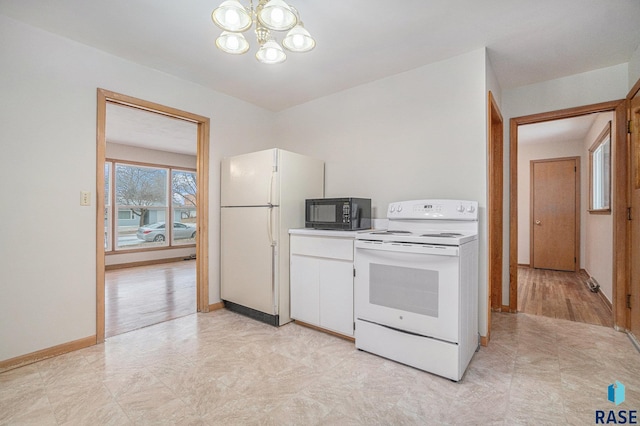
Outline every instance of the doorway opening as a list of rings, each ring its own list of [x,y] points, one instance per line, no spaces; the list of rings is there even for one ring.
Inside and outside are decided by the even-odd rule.
[[[521,117],[512,118],[510,124],[510,250],[509,311],[514,312],[521,311],[551,316],[580,321],[580,317],[592,315],[578,312],[578,307],[571,304],[573,295],[567,289],[572,288],[586,293],[588,298],[590,292],[585,281],[597,274],[606,286],[599,294],[607,297],[595,299],[599,310],[606,301],[611,319],[607,325],[618,324],[616,315],[620,310],[618,295],[626,283],[617,270],[620,266],[618,259],[625,254],[619,252],[614,241],[620,237],[620,224],[624,219],[626,196],[622,190],[625,185],[614,179],[612,188],[613,206],[607,218],[609,224],[604,227],[595,220],[596,216],[588,211],[588,186],[589,148],[592,144],[591,135],[601,133],[600,122],[611,122],[613,143],[612,160],[624,162],[625,155],[622,151],[626,142],[626,112],[623,100]],[[576,231],[581,243],[576,256],[576,272],[568,272],[572,277],[557,277],[546,269],[534,269],[531,260],[531,249],[530,228],[536,226],[536,218],[531,216],[530,170],[532,159],[578,156],[582,158],[582,178],[580,182],[582,197],[580,208],[581,226]],[[541,137],[537,148],[535,141],[527,145],[527,138],[534,139],[535,130],[566,126],[572,120],[588,122],[580,138],[564,137],[565,145]],[[549,292],[545,301],[555,290],[556,303],[535,301],[545,290]],[[602,231],[609,242],[608,249],[598,251],[598,239],[602,238]],[[539,284],[541,280],[546,280],[547,287]],[[528,171],[523,176],[522,170]]]
[[[201,116],[98,88],[97,147],[97,198],[96,321],[97,344],[105,340],[105,310],[106,302],[113,306],[113,300],[105,301],[105,275],[107,267],[118,270],[114,280],[126,281],[137,274],[132,269],[125,274],[120,266],[136,266],[144,269],[163,262],[163,266],[153,266],[154,271],[162,271],[158,278],[164,284],[165,292],[161,310],[171,311],[177,301],[176,284],[184,294],[185,280],[192,283],[193,312],[208,312],[208,189],[209,149],[209,119]],[[165,120],[162,124],[150,125],[154,128],[161,127],[168,123],[179,126],[195,126],[195,144],[194,161],[185,155],[183,159],[163,155],[161,151],[145,150],[143,142],[134,147],[116,144],[112,147],[107,144],[107,110],[132,112],[133,120],[141,114],[154,120]],[[128,174],[134,174],[147,182],[154,182],[161,188],[155,195],[147,193],[143,196],[129,198],[114,194],[118,184],[125,190]],[[177,274],[178,266],[166,264],[168,255],[172,261],[188,259],[183,267],[191,266],[191,279],[188,272]],[[171,149],[165,147],[164,151],[194,150],[177,137]],[[187,183],[190,179],[197,183],[197,191],[189,191]],[[166,164],[176,162],[192,160],[193,164]],[[110,252],[110,261],[105,261],[105,250]],[[171,133],[171,124],[161,131]],[[148,161],[139,155],[156,157]],[[119,182],[115,177],[119,171],[122,175]],[[107,165],[111,165],[110,173],[106,173]],[[180,190],[173,187],[181,182]],[[117,334],[111,330],[109,336]]]

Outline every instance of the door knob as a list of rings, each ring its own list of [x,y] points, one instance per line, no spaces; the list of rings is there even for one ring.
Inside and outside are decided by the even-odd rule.
[[[541,221],[540,220],[536,220],[535,223],[537,225],[541,225]]]

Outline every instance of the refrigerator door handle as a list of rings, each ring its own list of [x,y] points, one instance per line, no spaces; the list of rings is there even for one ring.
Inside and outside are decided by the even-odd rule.
[[[273,185],[275,171],[271,175],[269,204],[268,207],[269,211],[268,220],[268,235],[271,246],[271,270],[272,302],[273,312],[276,316],[278,312],[278,304],[277,302],[278,298],[276,282],[276,271],[277,263],[276,259],[277,255],[277,243],[274,239],[273,234],[273,220],[274,206],[271,201],[272,201],[271,197]]]
[[[271,245],[272,263],[271,279],[272,289],[272,294],[273,300],[272,299],[273,312],[276,316],[278,312],[278,306],[277,302],[278,294],[277,296],[276,277],[276,249],[275,245]]]
[[[269,182],[268,191],[268,205],[273,205],[273,188],[274,176],[274,172],[272,171]]]
[[[274,206],[271,204],[269,204],[268,209],[269,209],[268,222],[268,226],[267,228],[269,240],[270,243],[272,248],[275,247],[276,243],[274,240],[273,235],[273,216]]]

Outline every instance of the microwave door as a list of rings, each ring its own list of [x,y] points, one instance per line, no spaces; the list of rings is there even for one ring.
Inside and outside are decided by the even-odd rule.
[[[324,224],[333,224],[337,222],[337,215],[336,208],[335,204],[314,204],[309,205],[309,221],[313,223]]]

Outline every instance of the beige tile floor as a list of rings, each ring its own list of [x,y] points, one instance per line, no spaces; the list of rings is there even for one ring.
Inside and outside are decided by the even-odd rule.
[[[191,315],[114,337],[102,344],[0,374],[0,424],[85,425],[171,424],[188,425],[331,425],[532,424],[537,425],[594,424],[596,410],[640,410],[640,356],[625,334],[604,327],[522,314],[494,314],[491,344],[476,353],[462,381],[457,383],[357,350],[351,342],[293,324],[275,328],[222,309],[208,314]],[[626,385],[626,401],[618,407],[607,401],[607,386],[617,380]]]

